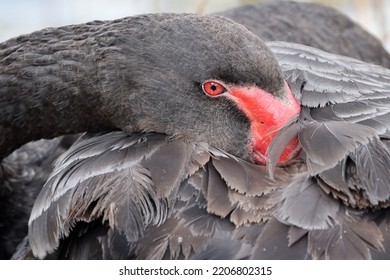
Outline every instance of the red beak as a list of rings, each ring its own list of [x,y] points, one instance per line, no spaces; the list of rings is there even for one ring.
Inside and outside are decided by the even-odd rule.
[[[252,142],[252,147],[254,158],[257,163],[265,165],[268,160],[266,154],[268,148],[271,142],[279,130],[283,127],[299,114],[301,108],[286,82],[285,86],[286,96],[285,100],[282,100],[256,86],[246,87],[231,87],[229,98],[233,99],[238,105],[241,110],[246,114],[251,124]],[[282,164],[291,159],[300,149],[298,139],[294,138],[286,147],[279,158],[278,163]]]

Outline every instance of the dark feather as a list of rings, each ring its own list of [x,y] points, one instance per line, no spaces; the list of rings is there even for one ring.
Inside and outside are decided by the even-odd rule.
[[[311,257],[306,253],[307,240],[301,239],[298,243],[297,241],[291,249],[288,243],[289,226],[282,223],[273,218],[266,224],[263,230],[257,239],[255,245],[253,249],[253,253],[252,258],[255,259],[285,260],[290,259],[307,259]]]
[[[388,149],[379,139],[373,139],[372,141],[364,145],[359,146],[356,150],[351,153],[337,165],[317,175],[319,178],[318,183],[326,192],[332,194],[335,198],[340,199],[347,205],[360,208],[366,208],[370,207],[377,208],[381,205],[385,206],[387,201],[389,201],[390,182],[389,181],[390,176],[388,168],[388,163],[390,156]]]
[[[390,251],[387,246],[390,242],[390,221],[389,208],[385,209],[381,211],[372,213],[373,214],[369,215],[368,219],[371,219],[376,222],[380,231],[382,234],[383,240],[382,244],[384,245],[385,249],[384,251],[380,250],[373,250],[371,253],[373,259],[389,260],[390,258]]]
[[[328,228],[334,226],[334,220],[339,208],[339,202],[335,201],[319,188],[315,180],[306,176],[308,175],[301,175],[285,188],[279,189],[280,197],[276,196],[278,204],[274,212],[274,217],[285,224],[290,224],[307,230]]]
[[[374,222],[370,221],[363,217],[358,216],[343,208],[339,213],[337,221],[334,226],[327,229],[310,231],[308,237],[308,250],[314,259],[371,259],[370,247],[379,251],[383,251],[384,249],[382,242],[383,240],[382,233]]]
[[[355,162],[356,168],[356,173],[352,177],[357,188],[363,191],[363,196],[368,200],[370,205],[375,206],[382,202],[388,201],[390,198],[390,171],[389,167],[390,161],[390,153],[386,146],[378,139],[374,139],[374,140],[358,148],[355,152],[351,154],[351,159]]]
[[[105,222],[114,230],[124,233],[128,241],[139,239],[143,232],[146,225],[150,223],[157,224],[161,222],[167,214],[166,201],[160,199],[153,187],[150,172],[140,164],[144,157],[158,149],[164,141],[164,136],[156,135],[149,136],[150,143],[141,136],[129,136],[122,132],[114,132],[79,142],[63,157],[58,162],[59,170],[53,173],[37,199],[32,212],[29,225],[29,234],[30,244],[34,252],[38,257],[42,258],[48,253],[52,253],[58,246],[61,239],[69,235],[70,230],[76,222],[81,221],[90,222],[100,217]],[[58,217],[52,220],[47,217]],[[145,151],[146,155],[140,151]]]
[[[261,195],[265,193],[270,192],[275,186],[275,182],[271,179],[269,177],[267,173],[267,169],[264,167],[249,163],[243,161],[239,159],[233,160],[231,158],[222,157],[212,160],[214,166],[221,176],[226,182],[228,186],[239,193],[251,196],[257,195]],[[240,176],[235,175],[238,173]]]
[[[208,181],[206,192],[207,208],[210,213],[215,214],[223,218],[229,215],[236,206],[236,202],[230,201],[228,194],[229,190],[226,186],[226,184],[221,177],[212,164],[209,164],[207,169]]]
[[[34,201],[42,187],[46,181],[52,169],[52,163],[68,146],[64,141],[64,137],[48,140],[42,140],[26,144],[2,160],[0,164],[0,259],[9,259],[15,251],[18,245],[27,234],[28,229],[27,225],[29,217]]]
[[[307,46],[290,43],[270,42],[269,46],[276,56],[281,67],[288,81],[293,85],[299,80],[302,85],[300,92],[296,92],[302,105],[312,108],[323,107],[330,104],[389,98],[389,93],[388,86],[390,79],[390,71],[379,66],[369,64],[347,57],[329,53]]]
[[[334,166],[360,145],[366,144],[376,136],[376,131],[364,125],[342,122],[322,122],[324,123],[310,122],[300,131],[299,136],[300,143],[306,155],[307,164],[310,175],[315,175]]]
[[[242,244],[233,237],[234,225],[268,219],[271,206],[267,206],[267,199],[262,197],[266,189],[262,183],[265,168],[242,161],[209,147],[205,144],[197,144],[159,134],[128,135],[122,131],[100,135],[85,135],[65,154],[57,161],[55,169],[38,198],[30,218],[29,237],[32,252],[39,258],[101,258],[115,259],[132,258],[167,258],[171,259],[200,257],[219,258],[215,251],[223,240],[228,240],[232,246],[228,251],[232,258],[249,258],[250,251],[247,242]],[[231,166],[240,168],[243,172],[235,179],[226,174]],[[245,188],[240,190],[251,190],[260,196],[250,196],[235,191],[237,183]],[[173,163],[169,162],[172,156],[177,160]],[[237,214],[240,213],[242,222],[238,221]],[[265,205],[260,208],[256,207],[264,201]],[[242,207],[236,207],[240,201]],[[81,243],[86,242],[85,248]]]
[[[202,194],[189,183],[183,182],[178,193],[182,193],[186,189],[191,190],[192,195],[183,201],[179,197],[172,208],[171,216],[161,225],[148,227],[143,238],[136,243],[135,256],[140,259],[166,259],[213,258],[222,258],[223,254],[215,250],[219,248],[220,244],[220,237],[223,241],[226,238],[234,242],[231,236],[234,226],[228,221],[209,214],[206,210],[206,201],[202,198]],[[226,246],[226,253],[234,255],[237,247],[241,244],[235,240],[234,250]],[[214,242],[217,242],[217,247]]]

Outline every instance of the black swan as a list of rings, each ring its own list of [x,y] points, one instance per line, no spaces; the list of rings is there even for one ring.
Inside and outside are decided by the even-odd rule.
[[[84,131],[94,132],[119,129],[123,131],[84,135],[59,161],[37,200],[30,219],[29,238],[14,258],[142,258],[388,258],[387,213],[386,207],[389,198],[387,160],[389,70],[300,45],[284,43],[264,43],[241,26],[221,17],[185,15],[147,15],[109,22],[99,22],[45,30],[9,40],[1,45],[2,66],[0,96],[5,108],[1,116],[3,140],[0,150],[5,155],[23,143],[36,139]]]

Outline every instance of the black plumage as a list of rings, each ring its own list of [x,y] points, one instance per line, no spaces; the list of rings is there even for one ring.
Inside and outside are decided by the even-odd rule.
[[[69,147],[68,139],[73,137],[69,136],[64,138],[58,138],[51,140],[42,140],[35,142],[29,143],[15,151],[1,162],[0,167],[0,255],[0,259],[8,259],[14,254],[15,249],[22,239],[26,236],[28,227],[27,225],[30,212],[36,197],[50,174],[54,160]]]
[[[377,223],[377,215],[386,215],[390,191],[388,181],[388,148],[382,141],[385,131],[351,121],[329,119],[319,111],[314,119],[312,113],[331,106],[359,102],[372,102],[378,94],[383,98],[389,95],[384,91],[373,92],[371,100],[364,92],[366,84],[376,83],[377,87],[385,89],[389,70],[370,65],[359,68],[353,63],[362,64],[350,58],[335,56],[330,57],[345,78],[359,76],[360,80],[343,89],[345,96],[344,103],[335,103],[330,93],[329,101],[319,106],[327,84],[337,83],[337,79],[327,77],[327,72],[337,68],[321,68],[322,60],[318,60],[317,68],[303,62],[308,56],[292,55],[286,57],[285,52],[301,49],[310,53],[312,49],[301,45],[282,43],[269,43],[283,69],[295,69],[293,74],[285,73],[290,84],[294,85],[296,76],[305,77],[306,71],[329,78],[322,84],[312,84],[309,78],[297,94],[303,100],[310,100],[309,106],[302,102],[303,111],[298,119],[289,125],[300,127],[296,130],[302,146],[302,153],[288,165],[274,167],[272,179],[267,167],[253,164],[202,143],[188,142],[184,139],[152,134],[130,135],[120,132],[89,137],[76,144],[60,161],[37,201],[30,220],[30,242],[36,255],[42,257],[58,246],[60,239],[69,235],[70,240],[61,245],[56,253],[63,258],[74,257],[71,245],[79,240],[68,230],[75,221],[101,220],[105,227],[101,246],[105,257],[146,258],[190,258],[194,257],[223,258],[215,249],[225,243],[231,244],[230,254],[224,254],[233,258],[303,258],[363,259],[384,256],[389,249],[381,229],[382,218]],[[123,204],[110,199],[108,184],[119,177],[127,182],[118,185],[128,187],[127,203]],[[115,203],[116,215],[109,211],[113,208],[102,206],[105,202]],[[109,246],[110,242],[129,245],[124,253],[122,247]],[[51,215],[63,217],[50,222],[44,218]],[[57,239],[46,239],[47,233],[56,232]],[[366,120],[378,117],[375,109],[372,114],[365,116]],[[326,53],[314,49],[311,55],[320,54],[325,59]],[[83,226],[83,232],[88,235],[89,224]],[[280,245],[271,251],[273,241]],[[245,238],[247,230],[254,238]],[[81,193],[71,196],[68,191]],[[94,174],[87,171],[92,165]],[[84,209],[87,213],[72,210]],[[121,168],[129,170],[121,174]],[[379,70],[373,79],[374,70]],[[168,164],[174,157],[176,162]],[[148,147],[148,151],[138,145]],[[137,221],[133,216],[143,219]],[[283,130],[279,136],[283,139]]]
[[[253,162],[250,142],[249,121],[243,112],[228,98],[210,98],[202,91],[202,84],[208,79],[221,79],[228,85],[259,87],[270,92],[277,98],[283,99],[285,94],[285,84],[279,67],[265,43],[241,26],[223,17],[167,14],[150,14],[113,21],[99,22],[47,29],[12,39],[1,44],[0,91],[0,102],[7,109],[0,112],[1,132],[5,136],[0,147],[2,156],[26,141],[85,131],[93,132],[121,129],[129,133],[152,131],[194,141],[204,141]],[[46,235],[52,244],[60,235],[52,234],[57,226],[53,225]],[[140,216],[134,215],[134,222],[140,223],[145,209],[138,209]],[[121,198],[118,191],[106,194],[113,199]],[[101,162],[96,168],[103,168],[108,162]],[[66,201],[58,201],[60,207],[66,207]],[[43,208],[49,207],[51,201],[45,201]],[[214,116],[203,122],[204,115]],[[68,231],[73,224],[68,224],[64,226]],[[163,185],[173,188],[167,180]],[[222,43],[217,44],[213,41],[223,39]],[[144,230],[140,224],[139,236]],[[133,66],[142,64],[142,68]],[[244,59],[245,68],[241,63]],[[122,203],[132,203],[128,200]],[[205,50],[209,50],[204,57]]]
[[[219,133],[212,136],[210,126],[200,126],[196,123],[184,124],[180,114],[176,121],[182,129],[172,129],[166,118],[158,119],[133,108],[146,105],[135,98],[129,108],[134,110],[136,125],[126,126],[123,110],[112,96],[102,96],[103,101],[116,107],[105,112],[98,110],[103,122],[101,129],[120,127],[127,132],[85,135],[57,161],[54,170],[36,201],[29,223],[29,238],[24,241],[14,258],[103,258],[160,259],[223,258],[242,259],[252,258],[273,259],[354,259],[387,258],[390,244],[387,229],[387,209],[389,197],[388,178],[388,124],[387,111],[389,70],[345,57],[334,55],[301,45],[278,42],[268,44],[272,54],[262,42],[256,49],[262,50],[257,67],[253,60],[248,69],[242,69],[238,62],[231,67],[239,67],[239,76],[226,71],[201,73],[232,82],[257,84],[281,97],[283,93],[279,88],[284,76],[302,107],[300,115],[289,122],[280,131],[269,150],[269,166],[255,165],[243,148],[247,142],[248,119],[229,102],[220,102],[237,121],[234,125],[215,115]],[[277,165],[276,160],[294,135],[298,137],[303,150],[294,159],[282,165]],[[176,84],[169,78],[169,83],[153,80],[145,86],[150,91],[164,87],[164,92],[189,89],[185,83]],[[118,92],[124,93],[125,85],[138,86],[121,71],[122,61],[109,61],[121,69],[106,76],[119,78]],[[181,103],[175,99],[168,102],[167,108],[158,107],[159,116],[176,114],[168,106]],[[71,128],[74,133],[89,128],[93,131],[100,129],[85,119],[85,124]],[[240,126],[242,136],[231,140],[230,130],[224,131],[226,124],[233,130]],[[85,88],[82,80],[74,83],[81,93],[93,91],[97,87]],[[256,78],[251,65],[258,71],[263,62],[267,65],[260,78]],[[103,82],[105,90],[111,89],[118,80],[109,79]],[[198,128],[207,129],[208,137],[192,134]],[[240,38],[247,35],[250,43],[258,41],[242,28]],[[85,30],[89,26],[74,26],[70,30]],[[92,23],[93,29],[100,24],[107,27],[112,23]],[[157,130],[149,117],[162,125]],[[60,132],[56,129],[44,132],[55,135]],[[237,26],[227,20],[230,31]],[[193,114],[192,109],[185,105],[184,110]],[[171,61],[174,54],[168,54],[165,58]],[[121,44],[114,40],[110,48]],[[168,21],[180,16],[169,15]],[[242,56],[234,53],[231,60]],[[13,146],[2,148],[4,153]],[[67,114],[65,102],[62,113]],[[202,118],[197,114],[194,118],[198,121]],[[184,71],[184,77],[193,77]],[[194,43],[189,50],[196,50]],[[284,73],[278,71],[278,63]]]

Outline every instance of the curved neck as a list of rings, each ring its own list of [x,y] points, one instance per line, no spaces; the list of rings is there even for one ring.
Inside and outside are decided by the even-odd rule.
[[[130,82],[132,75],[128,70],[132,64],[143,51],[145,45],[151,45],[147,40],[153,36],[145,36],[158,25],[162,18],[167,19],[176,15],[151,15],[131,17],[113,21],[97,21],[84,24],[45,29],[36,32],[11,39],[0,44],[0,159],[27,142],[44,138],[52,138],[60,135],[84,132],[96,132],[122,128],[129,132],[137,128],[131,109],[125,106],[135,85]]]
[[[103,114],[96,63],[97,63],[96,41],[89,40],[87,36],[77,41],[69,40],[69,36],[82,36],[82,33],[76,34],[79,30],[70,27],[61,29],[47,29],[0,43],[0,158],[4,157],[20,146],[28,142],[44,138],[52,138],[60,135],[77,133],[87,131],[93,132],[111,129],[114,127]]]

